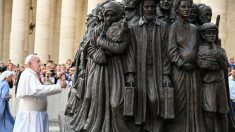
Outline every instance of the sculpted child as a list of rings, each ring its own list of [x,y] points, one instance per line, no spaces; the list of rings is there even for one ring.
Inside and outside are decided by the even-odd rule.
[[[218,30],[216,25],[212,23],[204,23],[200,28],[201,41],[198,52],[197,57],[197,61],[198,65],[201,69],[202,87],[201,95],[202,99],[202,106],[205,124],[206,132],[228,132],[228,123],[227,114],[229,111],[229,107],[228,103],[226,87],[225,82],[224,72],[228,67],[228,63],[225,51],[223,48],[215,44],[215,42],[217,35]]]

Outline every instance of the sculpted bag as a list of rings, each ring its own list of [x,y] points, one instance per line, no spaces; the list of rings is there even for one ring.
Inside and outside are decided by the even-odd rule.
[[[161,91],[162,91],[161,94],[161,109],[160,113],[163,118],[166,119],[173,119],[175,117],[174,112],[174,88],[167,86],[168,87],[164,87]]]
[[[123,115],[126,116],[133,116],[134,114],[134,101],[135,89],[132,85],[128,87],[126,86],[124,90],[124,110]]]
[[[102,64],[106,63],[107,59],[106,60],[105,52],[100,48],[98,49],[97,50],[94,54],[93,57],[93,61],[98,64]]]

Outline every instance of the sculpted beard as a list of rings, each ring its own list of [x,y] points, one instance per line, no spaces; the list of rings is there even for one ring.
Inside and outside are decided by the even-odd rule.
[[[155,17],[155,11],[145,11],[144,14],[144,18],[147,20],[153,20]]]

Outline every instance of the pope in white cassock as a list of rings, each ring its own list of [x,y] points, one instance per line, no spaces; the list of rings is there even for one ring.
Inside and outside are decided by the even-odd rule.
[[[13,132],[48,132],[49,130],[48,120],[47,107],[47,96],[50,95],[56,94],[61,92],[61,88],[67,87],[65,83],[63,83],[55,85],[42,85],[39,79],[40,68],[41,64],[39,57],[35,55],[28,55],[30,56],[26,57],[25,63],[27,67],[22,73],[19,80],[17,92],[17,98],[20,98],[19,109],[16,118],[14,127]]]

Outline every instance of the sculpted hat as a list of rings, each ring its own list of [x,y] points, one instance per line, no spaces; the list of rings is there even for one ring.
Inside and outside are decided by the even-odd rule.
[[[156,4],[156,1],[154,0],[144,0],[145,3]]]
[[[207,29],[216,29],[218,32],[218,28],[216,24],[212,23],[205,23],[201,26],[200,26],[199,30],[202,31],[206,30]]]
[[[117,14],[116,18],[117,20],[122,18],[124,14],[124,9],[123,8],[118,2],[114,1],[111,1],[103,5],[104,11],[103,13],[105,17],[105,13],[108,11],[112,11],[116,13]]]

